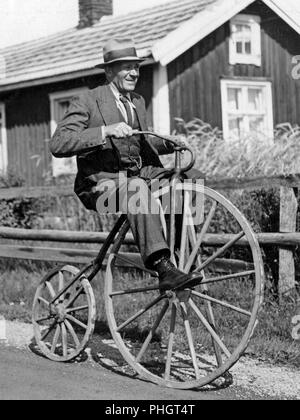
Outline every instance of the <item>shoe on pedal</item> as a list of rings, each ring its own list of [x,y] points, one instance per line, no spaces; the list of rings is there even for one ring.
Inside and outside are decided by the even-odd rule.
[[[195,287],[197,285],[201,282],[201,275],[198,273],[191,273],[187,274],[176,268],[174,264],[167,258],[162,258],[158,263],[154,265],[154,270],[158,272],[159,278],[159,287],[160,291],[172,290],[173,289],[180,290],[182,289]]]

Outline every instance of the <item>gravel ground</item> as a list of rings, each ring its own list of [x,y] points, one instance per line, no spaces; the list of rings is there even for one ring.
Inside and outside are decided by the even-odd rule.
[[[245,356],[241,358],[231,370],[234,380],[232,387],[237,389],[237,393],[243,393],[250,389],[258,395],[261,395],[262,399],[266,399],[266,395],[272,399],[291,400],[289,399],[300,400],[300,370],[287,366],[274,365],[270,363]],[[6,343],[17,348],[27,347],[30,343],[33,336],[32,325],[19,322],[5,321],[5,327]],[[3,320],[2,322],[2,336],[0,336],[0,342],[3,337]],[[300,350],[300,342],[299,344],[299,352]]]

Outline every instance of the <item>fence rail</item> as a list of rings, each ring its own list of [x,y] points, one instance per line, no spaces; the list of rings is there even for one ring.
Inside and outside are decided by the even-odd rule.
[[[74,243],[103,244],[109,233],[103,232],[73,231],[59,230],[48,230],[26,229],[0,227],[0,238],[19,240],[34,241],[57,242]],[[300,245],[300,232],[294,233],[258,233],[256,236],[260,245],[265,246],[296,247]],[[233,239],[235,235],[233,234],[205,234],[203,238],[202,243],[207,246],[216,246],[223,245]],[[125,242],[126,245],[131,245],[135,244],[134,237],[130,233],[126,235]],[[248,242],[245,238],[241,238],[237,243],[237,245],[244,246],[248,244]]]

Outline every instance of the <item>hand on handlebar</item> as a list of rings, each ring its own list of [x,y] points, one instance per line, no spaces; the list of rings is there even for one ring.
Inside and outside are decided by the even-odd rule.
[[[132,127],[131,127],[124,122],[120,122],[122,123],[118,123],[107,126],[104,126],[104,131],[105,137],[111,137],[120,138],[129,137],[133,135],[133,131]]]
[[[176,145],[175,147],[183,148],[184,149],[188,149],[190,148],[189,144],[185,138],[186,137],[173,137],[172,139]]]

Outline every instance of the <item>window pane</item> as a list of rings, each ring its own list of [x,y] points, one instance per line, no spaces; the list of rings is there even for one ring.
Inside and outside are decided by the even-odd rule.
[[[236,45],[236,51],[238,54],[242,54],[243,52],[243,43],[241,42],[237,42]]]
[[[258,117],[250,117],[249,120],[249,124],[250,132],[257,132],[262,133],[264,132],[265,124],[265,118],[262,116]]]
[[[262,95],[262,89],[256,88],[249,88],[248,91],[248,107],[249,111],[261,111],[263,110]]]
[[[229,131],[230,137],[235,138],[239,138],[241,135],[243,131],[243,121],[242,117],[229,117]]]
[[[230,110],[239,110],[241,107],[241,98],[242,90],[239,88],[228,88],[228,106]]]
[[[235,32],[238,34],[247,34],[251,33],[251,26],[246,24],[236,24],[235,27]]]
[[[245,53],[247,54],[251,54],[252,51],[251,46],[251,42],[246,42],[245,45]]]

